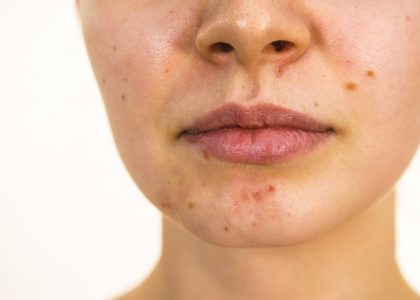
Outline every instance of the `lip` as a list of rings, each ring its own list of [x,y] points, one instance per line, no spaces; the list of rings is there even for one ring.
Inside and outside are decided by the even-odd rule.
[[[304,114],[280,107],[276,105],[262,103],[250,106],[245,106],[234,103],[229,103],[210,112],[197,120],[190,126],[179,134],[179,138],[184,138],[190,144],[199,148],[207,160],[211,156],[217,159],[230,162],[263,164],[281,162],[291,159],[297,155],[310,152],[328,140],[335,132],[333,127]]]

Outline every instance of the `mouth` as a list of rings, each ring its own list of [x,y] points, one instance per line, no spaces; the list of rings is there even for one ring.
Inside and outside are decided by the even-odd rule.
[[[273,104],[259,104],[247,107],[234,103],[230,103],[214,110],[196,121],[185,130],[180,133],[178,137],[184,139],[191,145],[201,150],[207,160],[211,157],[228,162],[263,164],[281,162],[288,160],[297,155],[310,152],[328,140],[335,132],[333,127],[304,114],[283,108]]]

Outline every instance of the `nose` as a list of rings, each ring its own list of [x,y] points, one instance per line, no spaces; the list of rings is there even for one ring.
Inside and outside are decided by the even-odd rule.
[[[245,67],[250,68],[265,63],[273,63],[280,68],[297,60],[307,49],[311,40],[310,30],[303,17],[299,17],[299,13],[293,10],[291,6],[285,5],[285,3],[294,1],[248,0],[212,1],[203,14],[202,22],[195,38],[195,46],[201,57],[214,64],[222,64],[235,61]]]

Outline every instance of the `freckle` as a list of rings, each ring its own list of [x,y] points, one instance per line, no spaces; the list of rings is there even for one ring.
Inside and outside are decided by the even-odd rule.
[[[208,151],[204,150],[202,152],[205,159],[208,160],[209,159],[209,155]]]
[[[102,78],[101,81],[103,84],[106,84],[106,79],[104,78]]]
[[[191,209],[195,208],[195,203],[194,202],[190,202],[188,205],[188,208]]]
[[[122,100],[126,100],[126,96],[123,94],[122,93],[121,98]]]
[[[317,107],[319,106],[319,103],[318,102],[314,102],[314,106]]]
[[[173,12],[175,11],[171,9],[169,12],[171,14],[175,13]]]
[[[169,67],[168,69],[167,67],[165,70],[165,73],[169,73],[170,71]]]
[[[201,187],[206,187],[207,185],[204,181],[201,185]]]
[[[368,70],[367,72],[367,76],[371,78],[375,78],[375,72],[371,70]]]
[[[123,24],[125,24],[127,22],[127,18],[124,18],[123,20]]]
[[[252,227],[256,227],[256,222],[254,220],[251,224]]]
[[[226,226],[224,228],[225,233],[226,232],[230,229]]]
[[[113,49],[114,52],[115,50],[116,52],[117,48],[114,44]]]
[[[126,78],[124,78],[124,82],[127,83],[128,81],[128,79]]]
[[[409,22],[411,21],[411,16],[410,15],[406,15],[405,18],[406,21]]]
[[[353,91],[357,89],[358,88],[357,84],[356,84],[353,82],[349,82],[345,83],[345,88],[350,91]]]

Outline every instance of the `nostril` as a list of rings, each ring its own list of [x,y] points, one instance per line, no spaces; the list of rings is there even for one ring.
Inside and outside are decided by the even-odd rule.
[[[230,44],[222,42],[217,42],[211,46],[211,50],[215,52],[220,52],[227,53],[232,51],[233,50],[234,50],[233,46],[230,45]]]
[[[277,52],[279,52],[285,50],[286,46],[287,48],[288,42],[283,40],[277,40],[279,41],[275,41],[270,44],[275,48],[273,49]]]

